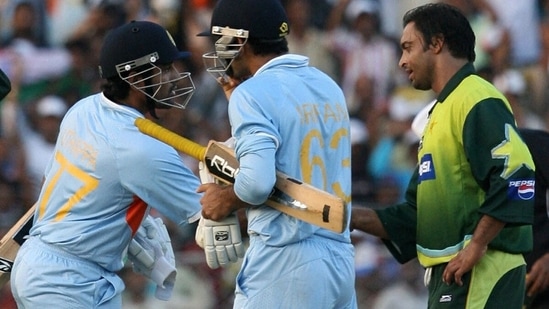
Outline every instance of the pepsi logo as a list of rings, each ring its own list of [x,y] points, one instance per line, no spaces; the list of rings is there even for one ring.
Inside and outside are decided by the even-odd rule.
[[[528,200],[532,199],[535,194],[535,180],[514,180],[509,182],[509,197],[513,199]]]
[[[534,186],[532,185],[525,184],[519,186],[517,192],[519,197],[524,200],[528,200],[534,197],[535,191]]]

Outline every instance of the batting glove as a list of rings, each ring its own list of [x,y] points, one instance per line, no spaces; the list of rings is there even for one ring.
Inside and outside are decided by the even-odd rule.
[[[243,257],[245,253],[245,247],[242,241],[238,218],[234,214],[225,218],[221,221],[215,221],[203,218],[200,219],[195,235],[195,239],[198,245],[204,249],[208,266],[213,269],[232,263],[237,262],[239,258]],[[208,171],[201,161],[199,164],[199,176],[202,183],[218,183]],[[230,148],[234,148],[235,140],[233,137],[222,143]]]
[[[155,297],[161,300],[168,300],[171,296],[175,282],[176,275],[175,260],[174,254],[169,235],[165,226],[161,218],[154,218],[148,215],[145,219],[132,240],[128,248],[128,258],[132,263],[134,271],[141,274],[155,282],[157,286],[156,288]]]
[[[224,266],[228,264],[237,262],[239,258],[244,257],[245,251],[245,247],[242,241],[239,223],[237,217],[233,214],[220,221],[215,221],[203,218],[200,219],[195,236],[196,243],[205,251],[207,265],[212,269],[216,269],[220,266]]]

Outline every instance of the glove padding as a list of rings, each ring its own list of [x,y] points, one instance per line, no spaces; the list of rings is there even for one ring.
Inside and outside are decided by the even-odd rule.
[[[143,222],[131,242],[128,248],[128,258],[132,263],[134,271],[141,274],[150,279],[157,284],[155,295],[156,298],[162,300],[169,300],[173,290],[177,271],[175,267],[175,259],[173,250],[168,232],[161,218],[154,218],[148,215]]]
[[[239,258],[243,257],[245,253],[245,247],[242,241],[239,223],[237,216],[233,214],[220,221],[215,221],[203,218],[200,219],[195,235],[195,239],[198,245],[204,249],[208,266],[213,269],[232,263],[237,262]],[[199,175],[202,184],[207,183],[218,183],[216,179],[210,174],[202,162],[199,162]],[[222,143],[230,148],[234,148],[235,142],[233,137]]]
[[[195,235],[195,239],[198,245],[204,249],[207,263],[211,270],[228,264],[237,262],[239,258],[244,257],[245,251],[245,247],[241,239],[241,233],[238,218],[233,214],[220,221],[215,221],[203,218],[200,219]]]

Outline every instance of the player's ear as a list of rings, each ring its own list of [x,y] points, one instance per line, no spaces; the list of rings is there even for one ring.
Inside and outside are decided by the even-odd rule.
[[[238,44],[242,44],[241,51],[241,53],[246,53],[250,52],[252,47],[248,44],[244,44],[246,43],[246,40],[242,38],[236,38]]]
[[[444,46],[445,41],[443,36],[441,35],[436,35],[431,38],[431,43],[429,44],[429,48],[436,54],[440,53],[442,50]]]
[[[141,79],[143,79],[137,74],[136,74],[137,72],[132,70],[132,71],[127,72],[128,76],[126,80],[128,83],[132,84],[139,81]]]

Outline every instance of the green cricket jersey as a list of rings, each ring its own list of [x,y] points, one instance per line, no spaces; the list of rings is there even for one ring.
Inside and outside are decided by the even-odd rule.
[[[495,87],[475,74],[473,64],[467,64],[452,78],[439,95],[436,103],[432,109],[419,146],[418,167],[411,180],[406,195],[406,202],[377,212],[392,240],[385,243],[398,260],[404,262],[417,256],[422,266],[427,267],[447,262],[457,254],[470,240],[481,216],[485,214],[507,223],[505,227],[488,246],[493,249],[511,253],[523,253],[532,250],[532,230],[534,198],[534,164],[529,151],[517,132],[516,124],[508,101]]]

